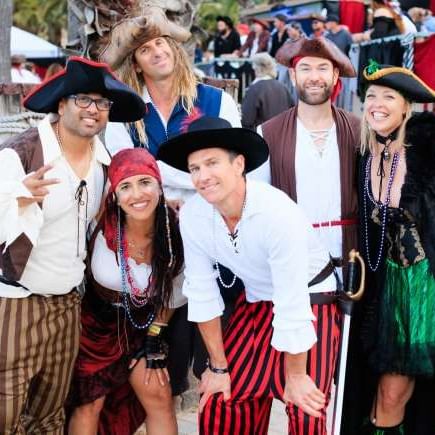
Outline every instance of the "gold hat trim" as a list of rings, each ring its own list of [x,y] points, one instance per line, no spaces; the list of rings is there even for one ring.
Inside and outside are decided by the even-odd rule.
[[[365,67],[363,73],[365,80],[372,81],[377,80],[387,75],[394,73],[401,73],[410,76],[424,87],[431,95],[435,97],[435,91],[431,88],[421,79],[410,70],[402,67],[390,67],[386,68],[380,69],[371,74],[367,74]]]

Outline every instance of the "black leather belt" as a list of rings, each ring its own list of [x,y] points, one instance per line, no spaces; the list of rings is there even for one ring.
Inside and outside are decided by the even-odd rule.
[[[339,297],[338,293],[333,292],[331,293],[310,293],[310,304],[313,305],[329,305],[337,302]]]
[[[337,302],[339,297],[339,290],[341,290],[341,287],[337,273],[335,271],[335,267],[342,267],[342,262],[341,258],[337,258],[331,257],[329,261],[323,269],[308,283],[308,287],[312,287],[322,282],[334,273],[337,280],[337,292],[310,293],[310,301],[311,305],[327,305],[332,304]]]

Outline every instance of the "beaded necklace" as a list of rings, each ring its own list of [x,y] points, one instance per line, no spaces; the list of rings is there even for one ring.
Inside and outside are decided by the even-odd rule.
[[[368,157],[365,170],[364,197],[363,203],[364,205],[364,219],[365,239],[365,243],[367,262],[371,270],[375,272],[378,268],[380,264],[384,245],[386,228],[387,214],[387,210],[390,203],[391,195],[391,190],[394,178],[399,162],[399,152],[394,152],[392,164],[388,181],[386,197],[383,203],[379,197],[379,201],[376,201],[371,192],[370,185],[370,178],[371,166],[373,157],[372,154]],[[381,221],[381,236],[379,246],[379,250],[377,255],[375,264],[373,265],[370,254],[369,246],[368,229],[367,202],[367,198],[378,208],[382,214]]]
[[[140,308],[150,303],[149,302],[149,287],[142,290],[138,288],[133,279],[128,261],[128,250],[124,232],[121,228],[120,218],[118,221],[117,235],[118,255],[120,264],[121,280],[123,306],[132,325],[137,329],[147,329],[153,321],[155,317],[154,311],[150,312],[146,321],[142,324],[138,324],[133,318],[130,306],[130,302],[136,307]]]
[[[232,288],[237,280],[235,273],[230,284],[225,283],[222,278],[217,258],[216,229],[216,210],[213,206],[213,232],[214,254],[214,258],[215,268],[218,274],[218,279],[221,284],[224,288]],[[246,190],[244,200],[242,206],[241,214],[239,222],[239,228],[234,232],[228,232],[229,239],[234,249],[235,254],[239,254],[239,240],[240,242],[239,234],[239,230],[241,230],[242,220],[244,212],[246,207],[247,195]]]

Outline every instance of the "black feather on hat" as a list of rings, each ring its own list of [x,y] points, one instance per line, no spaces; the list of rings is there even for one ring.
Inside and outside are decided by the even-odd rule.
[[[410,70],[406,68],[389,65],[381,65],[370,58],[369,65],[363,70],[363,86],[365,91],[371,84],[389,87],[399,92],[408,100],[412,102],[424,103],[435,102],[435,90],[431,89],[428,85]]]
[[[109,115],[109,120],[117,122],[130,122],[141,119],[145,115],[146,107],[142,98],[129,87],[117,79],[107,64],[96,62],[78,56],[74,56],[69,59],[65,68],[39,85],[25,98],[23,104],[29,110],[42,113],[57,113],[59,101],[65,97],[79,93],[99,93],[113,102]]]

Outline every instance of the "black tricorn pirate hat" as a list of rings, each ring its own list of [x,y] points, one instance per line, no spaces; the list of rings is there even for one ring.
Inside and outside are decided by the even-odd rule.
[[[117,79],[107,64],[96,62],[78,56],[74,56],[69,58],[65,68],[42,83],[25,98],[23,104],[29,110],[42,113],[57,113],[59,101],[63,98],[78,93],[99,93],[113,102],[109,115],[109,120],[119,122],[129,122],[141,119],[145,115],[146,107],[142,98],[129,87]]]
[[[169,165],[185,172],[189,172],[188,167],[188,156],[193,152],[208,148],[221,148],[241,154],[245,157],[245,171],[249,172],[261,166],[267,159],[269,154],[268,145],[262,137],[252,130],[244,128],[235,128],[226,120],[216,117],[204,117],[195,120],[188,125],[186,132],[170,139],[161,145],[158,151],[157,159],[161,160]]]
[[[370,58],[369,65],[363,70],[363,87],[365,92],[370,84],[385,86],[393,89],[399,92],[408,100],[413,102],[424,103],[435,102],[435,90],[431,89],[428,85],[410,70],[406,68],[389,65],[381,65]]]

